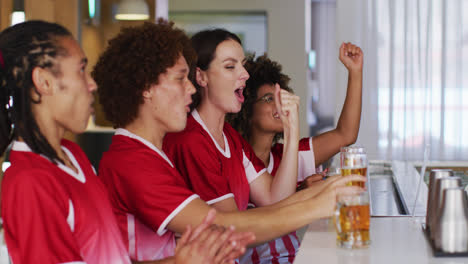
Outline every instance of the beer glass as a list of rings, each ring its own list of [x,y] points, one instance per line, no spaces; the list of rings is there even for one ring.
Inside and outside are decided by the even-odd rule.
[[[340,151],[341,171],[341,175],[344,176],[355,174],[362,175],[367,177],[367,171],[368,163],[367,156],[363,147],[342,147]],[[365,187],[365,182],[359,182],[355,181],[348,184],[363,187]]]
[[[337,207],[335,214],[335,225],[337,236],[337,245],[341,247],[350,249],[367,247],[370,243],[370,236],[369,232],[370,224],[370,217],[369,196],[367,191],[366,191],[356,195],[342,195],[338,196]]]

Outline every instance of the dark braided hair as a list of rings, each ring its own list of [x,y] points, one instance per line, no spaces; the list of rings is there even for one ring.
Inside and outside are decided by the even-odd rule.
[[[37,104],[41,102],[41,98],[32,80],[32,72],[37,67],[47,69],[57,77],[62,73],[56,60],[58,56],[67,56],[66,49],[58,45],[58,38],[72,36],[68,30],[58,24],[32,20],[9,27],[0,33],[0,52],[3,63],[0,63],[0,153],[3,153],[13,139],[21,137],[33,152],[45,155],[53,162],[62,161],[41,132],[31,110],[31,103]],[[32,91],[38,96],[39,100],[34,100],[31,96]]]
[[[195,50],[197,54],[197,60],[196,67],[197,67],[204,71],[208,69],[210,64],[213,60],[215,56],[216,49],[219,44],[227,40],[233,40],[237,42],[242,45],[241,41],[238,36],[224,29],[217,28],[217,29],[204,30],[199,32],[192,36],[191,41],[192,45]],[[196,72],[193,68],[189,77],[196,89],[196,93],[192,95],[193,102],[190,107],[192,110],[199,106],[201,102],[202,94],[201,95],[202,89],[198,84],[196,80]]]
[[[253,55],[247,56],[245,66],[244,65],[250,76],[246,82],[246,86],[243,93],[245,100],[239,113],[230,113],[226,115],[226,121],[244,137],[250,143],[251,131],[251,119],[253,115],[253,111],[254,105],[257,101],[257,94],[260,87],[266,84],[273,85],[277,82],[283,90],[287,90],[289,93],[294,91],[288,86],[290,79],[288,76],[282,73],[282,66],[278,63],[269,59],[265,53],[264,55],[259,57],[255,60]],[[273,143],[275,143],[282,138],[283,133],[277,133],[274,138]]]

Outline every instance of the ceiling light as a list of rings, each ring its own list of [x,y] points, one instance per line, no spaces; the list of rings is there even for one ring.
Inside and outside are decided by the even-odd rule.
[[[115,19],[120,20],[145,20],[149,19],[149,9],[147,3],[143,0],[121,0],[117,7],[115,15]]]
[[[25,21],[24,2],[23,0],[14,0],[13,3],[13,11],[10,18],[11,18],[11,22],[10,20],[11,25],[13,25],[24,22]]]

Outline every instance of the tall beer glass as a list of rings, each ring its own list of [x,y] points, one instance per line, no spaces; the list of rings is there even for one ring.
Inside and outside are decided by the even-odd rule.
[[[335,214],[335,224],[337,236],[337,245],[344,248],[360,248],[367,247],[370,243],[370,235],[369,231],[370,227],[370,213],[368,192],[366,191],[356,195],[344,195],[338,196],[337,207]]]
[[[363,147],[342,147],[340,152],[341,168],[341,175],[344,176],[355,174],[362,175],[367,177],[367,172],[368,162],[366,153]],[[351,185],[365,187],[365,182],[359,182],[355,181],[348,184]]]

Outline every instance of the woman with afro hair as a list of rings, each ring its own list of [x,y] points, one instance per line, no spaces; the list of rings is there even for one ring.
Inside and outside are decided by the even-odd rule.
[[[264,55],[254,59],[253,55],[246,60],[245,67],[250,76],[246,83],[246,87],[244,93],[245,101],[240,112],[236,114],[227,115],[228,121],[251,145],[256,155],[260,158],[271,175],[275,175],[283,156],[283,144],[278,142],[282,139],[282,134],[284,129],[276,107],[275,89],[279,87],[285,92],[292,93],[293,91],[289,86],[290,78],[282,72],[282,66]],[[354,143],[358,135],[361,109],[362,78],[363,54],[359,47],[349,43],[343,43],[340,48],[339,58],[348,70],[349,74],[347,93],[343,109],[336,128],[323,134],[308,138],[304,138],[299,141],[298,162],[298,184],[300,189],[306,186],[313,188],[320,188],[327,181],[321,181],[322,175],[316,173],[315,168],[339,152],[340,148]],[[242,258],[242,263],[292,263],[299,246],[299,241],[295,232],[249,250]]]

